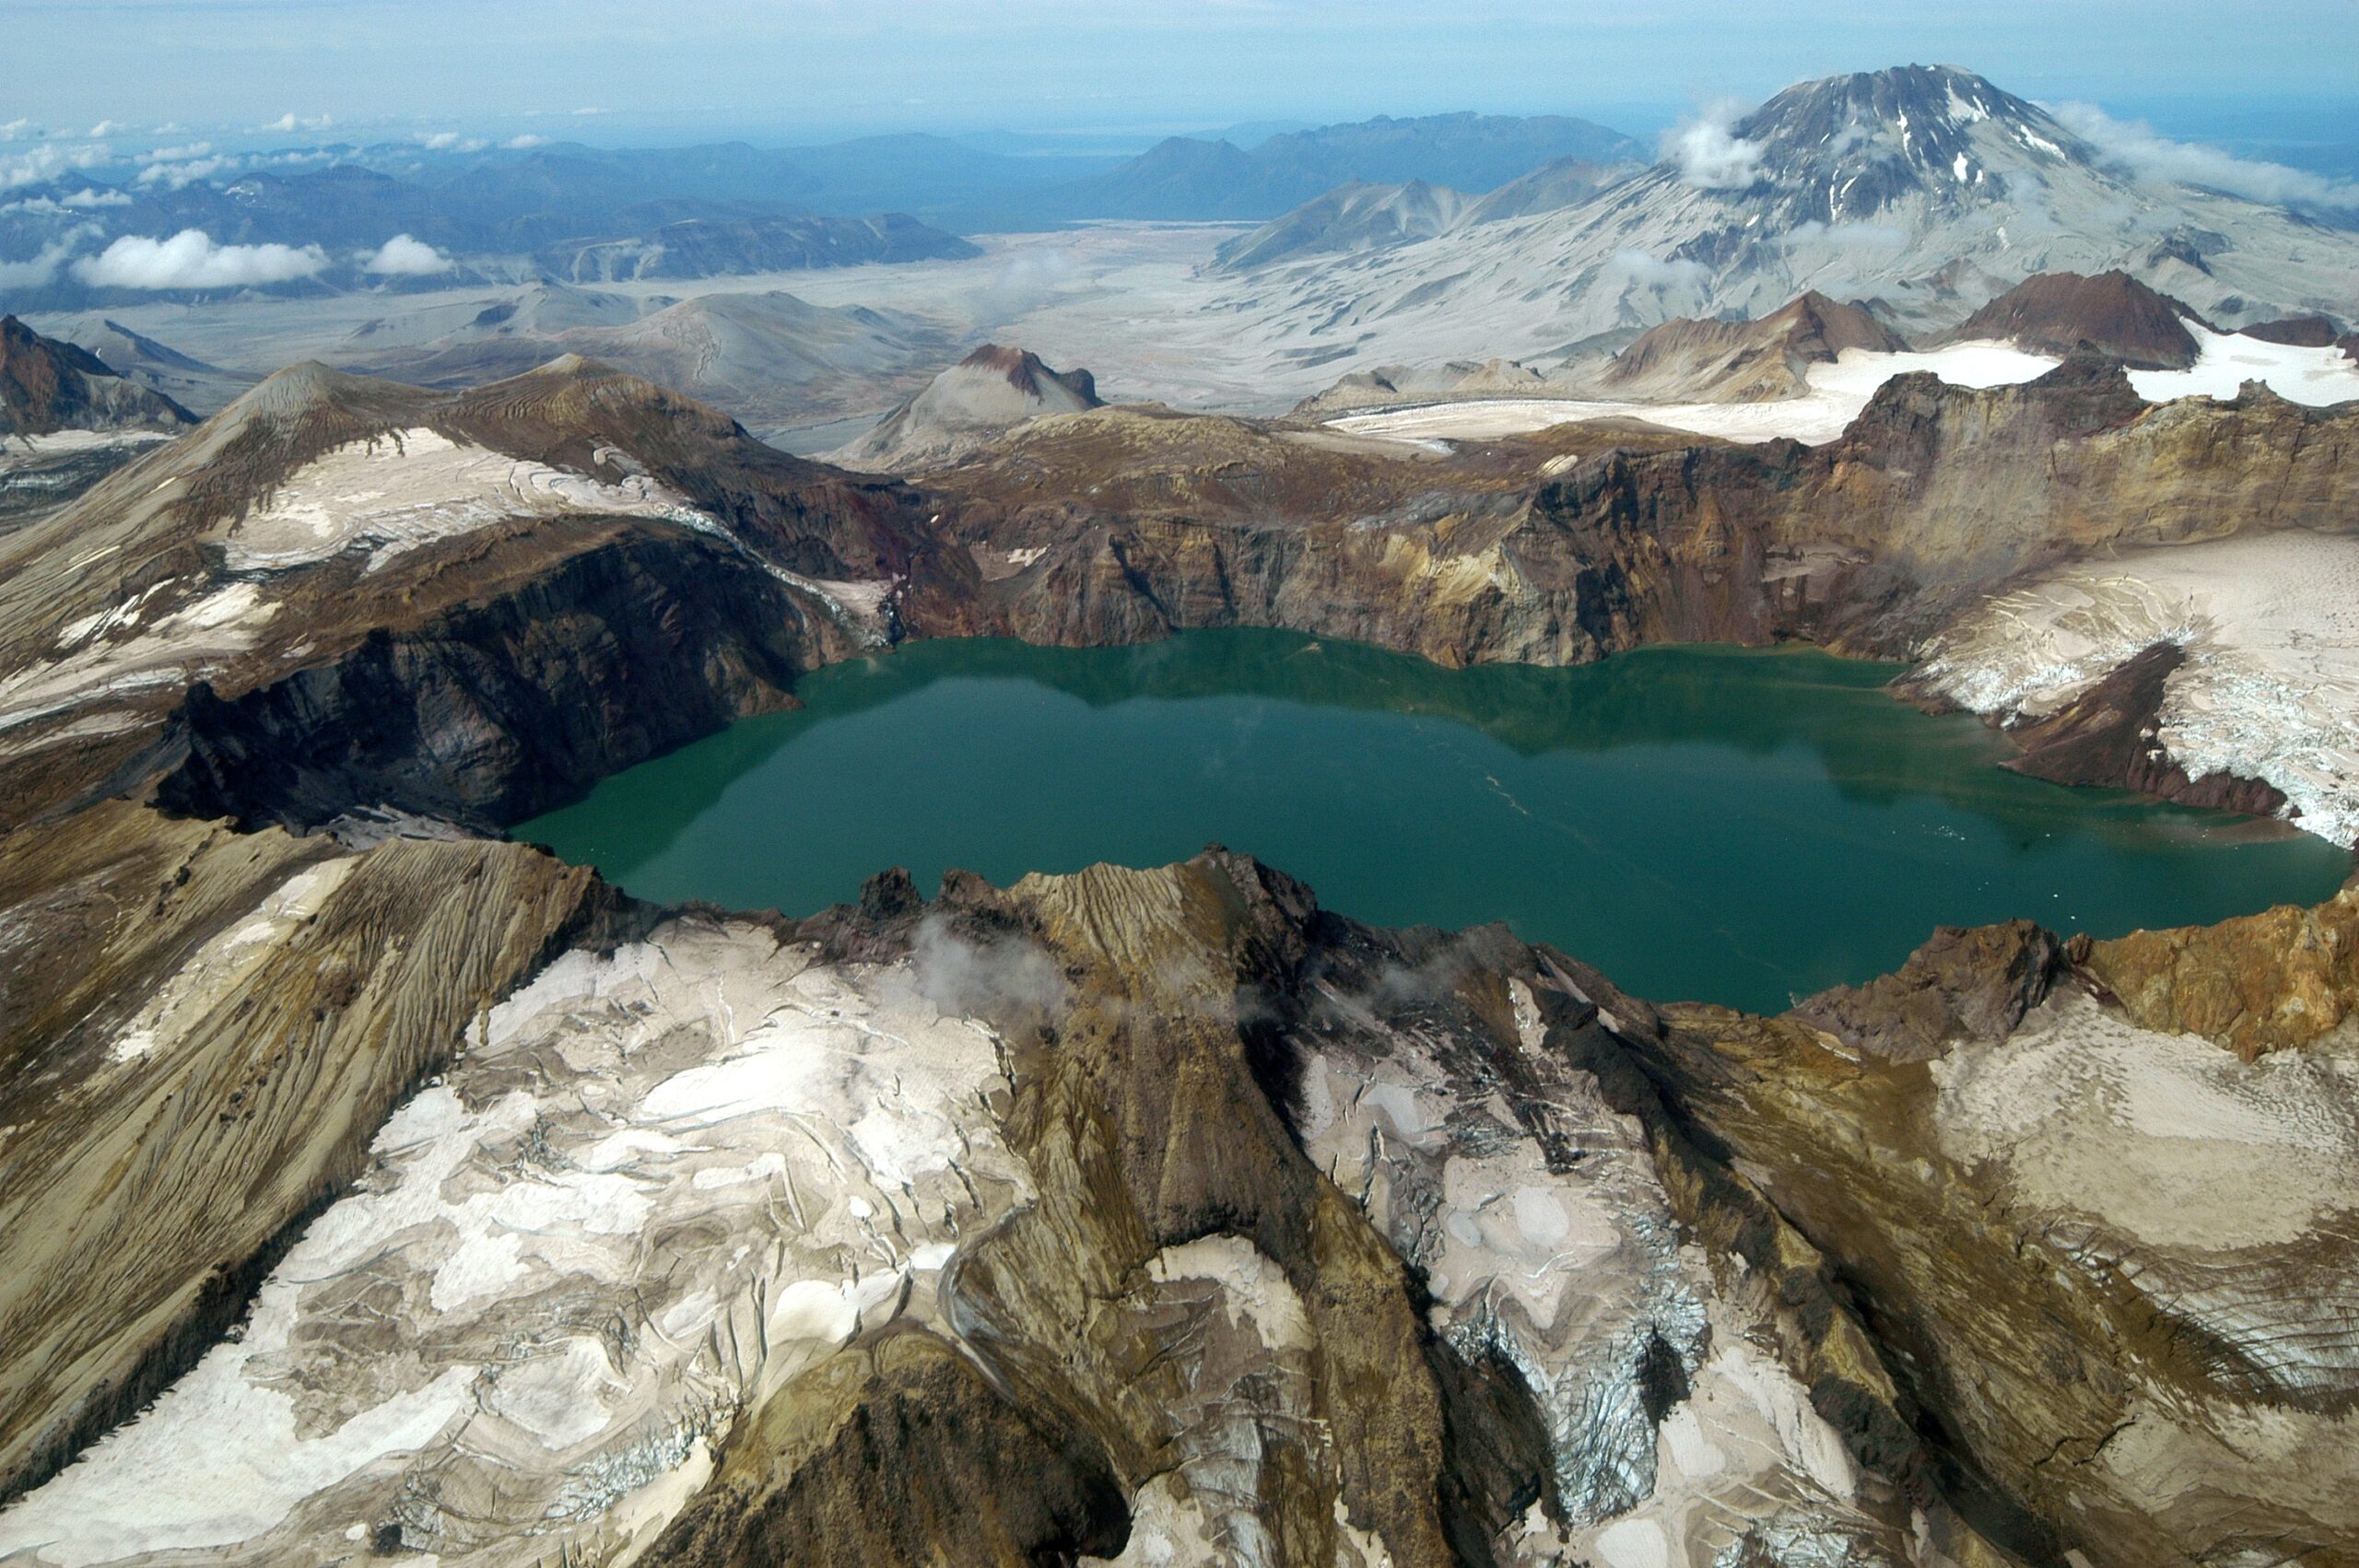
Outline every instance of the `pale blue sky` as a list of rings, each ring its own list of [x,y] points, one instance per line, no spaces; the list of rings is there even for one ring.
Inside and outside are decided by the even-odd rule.
[[[1962,64],[2025,96],[2134,105],[2166,99],[2359,98],[2359,0],[1903,0],[1879,5],[1812,0],[1599,0],[1575,5],[1448,0],[1,0],[16,93],[0,115],[79,131],[98,122],[247,124],[326,114],[350,129],[434,121],[473,130],[527,125],[609,142],[624,132],[845,133],[899,128],[1182,128],[1270,117],[1316,121],[1456,109],[1612,113],[1731,96],[1758,98],[1801,77],[1914,61]]]

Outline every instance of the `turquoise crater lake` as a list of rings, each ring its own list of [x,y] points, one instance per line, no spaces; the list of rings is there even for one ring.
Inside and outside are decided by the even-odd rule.
[[[1580,669],[1489,667],[1456,672],[1365,646],[1233,630],[1123,649],[1058,650],[990,639],[923,642],[806,677],[798,711],[756,719],[605,780],[581,801],[514,828],[647,898],[807,913],[852,897],[874,872],[903,864],[929,893],[945,869],[966,868],[1000,883],[1104,860],[1146,867],[1186,858],[1211,841],[1250,853],[1309,883],[1326,907],[1375,924],[1457,927],[1496,919],[1593,964],[1638,994],[1776,1011],[1799,995],[1891,970],[1936,926],[2025,918],[2104,937],[2330,897],[2351,866],[2343,849],[2273,825],[2157,804],[2125,792],[2060,788],[2001,770],[2007,745],[1973,719],[1925,717],[1882,691],[1895,668],[1802,651],[1689,647],[1646,649]]]

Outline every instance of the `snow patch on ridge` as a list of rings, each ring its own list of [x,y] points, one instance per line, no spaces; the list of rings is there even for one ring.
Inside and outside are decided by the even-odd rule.
[[[1658,404],[1628,402],[1524,399],[1460,401],[1343,417],[1329,422],[1331,428],[1408,443],[1442,439],[1486,439],[1528,433],[1557,425],[1609,418],[1634,418],[1689,433],[1750,443],[1787,438],[1815,445],[1835,439],[1851,423],[1885,381],[1901,374],[1927,370],[1955,385],[1983,387],[2026,382],[2054,369],[2059,361],[1999,342],[1969,342],[1922,352],[1891,353],[1846,348],[1835,363],[1810,366],[1803,396],[1766,403]]]
[[[2218,333],[2190,321],[2185,326],[2199,346],[2198,362],[2185,370],[2130,371],[2130,383],[2142,397],[2154,404],[2189,396],[2203,396],[2222,401],[2234,400],[2245,380],[2259,380],[2286,400],[2312,406],[2328,406],[2359,398],[2359,364],[2337,346],[2308,347],[2273,343],[2236,333]]]
[[[229,531],[226,563],[234,570],[281,570],[317,563],[352,549],[367,548],[372,571],[398,553],[512,519],[578,513],[659,518],[694,527],[719,526],[678,494],[641,473],[627,472],[618,484],[485,448],[461,445],[427,427],[413,427],[393,435],[347,443],[306,464]]]

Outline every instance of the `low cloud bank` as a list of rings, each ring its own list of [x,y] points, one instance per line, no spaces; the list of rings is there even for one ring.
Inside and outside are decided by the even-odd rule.
[[[221,288],[288,282],[315,275],[328,265],[328,256],[317,245],[292,247],[282,244],[217,245],[202,230],[189,228],[167,240],[129,236],[115,239],[100,254],[75,263],[74,275],[91,287],[155,290]]]
[[[33,257],[16,261],[0,261],[0,290],[41,287],[52,282],[82,241],[97,231],[86,226],[50,242]]]

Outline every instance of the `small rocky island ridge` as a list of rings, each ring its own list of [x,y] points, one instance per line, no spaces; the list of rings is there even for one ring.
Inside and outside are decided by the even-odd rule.
[[[1758,319],[1612,315],[1621,356],[1580,366],[1409,356],[1282,418],[1110,401],[1070,357],[989,344],[936,375],[830,463],[786,455],[691,394],[574,353],[516,372],[493,322],[468,330],[486,375],[428,387],[304,362],[246,387],[203,423],[88,351],[6,325],[11,434],[0,476],[0,1562],[1243,1563],[1968,1567],[2349,1562],[2359,1552],[2359,895],[2107,942],[2029,921],[1933,931],[1900,970],[1763,1015],[1654,998],[1504,928],[1377,930],[1243,853],[923,888],[883,867],[853,904],[790,913],[654,907],[505,831],[639,761],[795,699],[802,676],[931,637],[1104,647],[1214,626],[1274,626],[1466,664],[1577,664],[1658,642],[1794,642],[1913,662],[1895,698],[1983,715],[2035,776],[2281,818],[2345,847],[2359,841],[2359,416],[2334,322],[2291,285],[2293,216],[2196,259],[2005,279],[1981,209],[2036,167],[2058,203],[2125,199],[2094,146],[1978,76],[1922,66],[1795,88],[1731,128],[1758,151],[1743,185],[1556,170],[1575,205],[1468,216],[1434,189],[1334,203],[1332,248],[1307,219],[1230,254],[1218,288],[1403,290],[1436,257],[1474,264],[1402,316],[1493,309],[1532,245],[1675,236],[1699,267],[1744,256]],[[1895,305],[1789,288],[1741,204],[1815,242],[1869,214],[1953,237],[1966,264]],[[600,281],[745,239],[656,228],[579,252]],[[641,348],[686,356],[745,316],[674,315]],[[865,351],[925,336],[851,312],[810,318]],[[1507,401],[1566,415],[1484,434],[1437,425]],[[1697,405],[1752,421],[1725,438],[1672,422]]]

